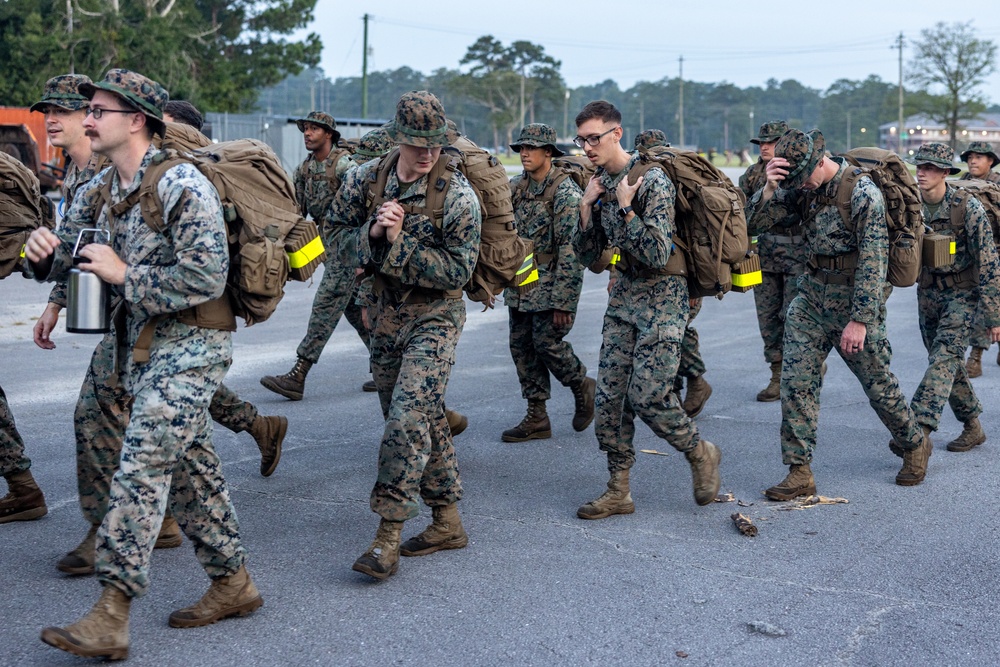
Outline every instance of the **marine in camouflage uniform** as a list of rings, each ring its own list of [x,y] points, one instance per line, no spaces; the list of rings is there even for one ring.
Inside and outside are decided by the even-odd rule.
[[[607,493],[577,509],[579,518],[598,519],[634,511],[629,485],[630,468],[635,464],[634,421],[636,415],[659,436],[685,455],[692,468],[695,500],[700,506],[713,502],[720,483],[718,468],[721,454],[714,445],[701,439],[693,421],[685,413],[672,389],[680,361],[680,347],[689,316],[689,296],[686,278],[673,268],[669,258],[681,259],[672,249],[675,229],[675,187],[662,169],[649,170],[642,181],[631,182],[625,177],[640,158],[638,153],[627,153],[621,146],[621,114],[612,104],[602,101],[589,103],[576,118],[578,144],[598,170],[581,200],[581,223],[573,240],[582,265],[592,263],[608,246],[617,247],[624,262],[613,285],[604,319],[595,405],[595,431],[601,451],[606,452],[610,476]]]
[[[152,131],[163,135],[162,108],[168,94],[159,84],[129,70],[111,69],[101,83],[81,85],[81,92],[91,98],[91,109],[99,109],[84,124],[94,132],[94,148],[141,161],[129,184],[124,186],[117,166],[101,174],[110,178],[110,199],[107,206],[101,205],[102,178],[93,180],[78,193],[56,234],[41,229],[32,234],[26,253],[36,278],[64,280],[72,264],[71,250],[80,229],[95,227],[111,232],[110,247],[92,243],[80,251],[93,271],[109,284],[112,297],[120,299],[126,311],[114,321],[117,367],[125,389],[134,400],[122,447],[121,466],[112,481],[109,507],[97,535],[97,574],[104,590],[98,603],[80,622],[63,628],[45,628],[41,640],[58,648],[87,657],[123,658],[128,652],[128,616],[132,599],[147,592],[150,555],[168,505],[195,548],[195,553],[213,584],[200,603],[171,614],[170,623],[176,627],[193,627],[254,610],[263,603],[244,567],[246,555],[220,462],[212,446],[208,406],[231,361],[231,333],[182,323],[175,314],[222,297],[228,268],[227,235],[218,193],[193,165],[182,164],[168,170],[156,186],[172,233],[158,234],[144,222],[138,206],[125,207],[111,219],[110,210],[140,187],[143,175],[158,152],[151,144]],[[152,332],[147,361],[137,355],[138,337],[148,326]],[[136,114],[144,116],[147,125],[135,131]],[[132,114],[106,113],[126,105]]]
[[[374,276],[375,305],[368,311],[373,321],[371,349],[373,372],[386,424],[380,448],[378,477],[371,494],[371,509],[382,518],[373,544],[354,564],[353,569],[381,580],[397,571],[399,554],[415,556],[465,546],[468,540],[456,509],[462,493],[454,447],[444,412],[445,393],[466,311],[461,289],[469,280],[479,254],[482,214],[476,193],[458,170],[451,172],[440,222],[431,219],[418,209],[426,204],[427,190],[439,161],[440,149],[451,141],[442,104],[428,91],[414,91],[402,95],[389,134],[401,147],[385,158],[388,168],[384,191],[375,193],[374,210],[368,209],[369,177],[384,161],[366,163],[351,172],[334,201],[330,214],[331,240],[339,261],[347,266],[364,268]],[[423,533],[399,545],[403,522],[418,516],[420,499],[432,508],[434,521]],[[430,152],[435,167],[417,161]]]
[[[1000,184],[1000,173],[992,170],[1000,161],[991,143],[987,142],[977,141],[970,143],[968,149],[961,154],[960,158],[967,163],[968,169],[967,173],[962,176],[960,180],[984,180],[994,183]],[[977,310],[972,328],[971,342],[972,348],[966,364],[967,373],[970,378],[982,376],[982,355],[992,344],[989,328],[984,324],[984,316],[980,309]],[[996,362],[1000,366],[1000,351],[998,351]],[[993,228],[994,241],[997,241],[996,235],[997,229]]]
[[[848,228],[836,205],[836,196],[847,167],[844,159],[825,156],[825,142],[820,131],[789,130],[777,143],[774,156],[767,166],[768,183],[754,194],[748,206],[748,226],[750,234],[802,225],[811,268],[799,281],[799,288],[786,313],[780,386],[782,413],[781,435],[782,461],[791,468],[784,481],[764,491],[770,499],[785,500],[817,491],[810,466],[816,444],[822,362],[834,346],[861,384],[873,408],[904,451],[904,466],[896,477],[897,485],[915,485],[924,479],[931,444],[917,422],[889,368],[891,348],[885,332],[885,304],[891,290],[886,281],[888,262],[888,238],[884,197],[870,177],[863,175],[856,180],[851,199],[852,227]]]
[[[306,334],[297,348],[297,361],[290,372],[277,376],[264,376],[260,381],[264,387],[293,400],[301,400],[304,393],[304,382],[311,367],[317,363],[341,316],[347,314],[348,321],[355,328],[365,345],[369,347],[369,334],[362,322],[360,307],[356,305],[357,283],[356,267],[343,265],[329,235],[327,217],[331,203],[345,176],[355,164],[348,150],[337,147],[340,137],[334,118],[322,111],[314,111],[295,121],[311,154],[296,168],[293,179],[297,198],[303,215],[314,220],[326,242],[327,254],[322,277],[313,302]]]
[[[944,144],[935,142],[922,145],[911,160],[917,167],[917,178],[923,201],[924,220],[935,232],[949,235],[954,239],[955,249],[952,264],[940,267],[923,266],[917,292],[921,335],[928,352],[929,365],[910,403],[919,423],[933,432],[937,430],[945,404],[949,402],[956,417],[964,426],[962,434],[946,446],[951,451],[967,451],[987,440],[978,418],[983,409],[969,381],[963,361],[970,333],[970,326],[978,305],[984,314],[991,338],[1000,337],[1000,261],[988,219],[983,207],[975,197],[962,194],[945,180],[945,176],[959,171],[952,163],[952,149]],[[965,209],[959,224],[953,224],[954,207]]]
[[[808,255],[800,226],[795,225],[789,228],[762,232],[757,237],[757,248],[762,270],[762,282],[754,287],[753,291],[759,328],[764,345],[764,357],[771,370],[771,377],[767,386],[757,394],[756,400],[763,402],[777,401],[780,397],[779,388],[785,315],[797,291],[798,280],[804,271]],[[749,167],[739,179],[739,186],[749,201],[766,183],[766,165],[773,155],[776,143],[789,128],[783,119],[761,124],[757,137],[749,141],[760,146],[760,160]]]
[[[562,385],[572,389],[576,402],[576,413],[573,419],[573,430],[583,431],[593,419],[595,381],[586,376],[586,369],[565,337],[571,330],[582,288],[584,268],[578,263],[572,240],[579,221],[579,210],[582,191],[575,181],[561,170],[552,168],[551,158],[564,155],[556,146],[556,131],[547,125],[536,123],[525,126],[511,149],[520,154],[525,171],[510,181],[518,235],[532,241],[539,274],[538,285],[525,295],[510,287],[504,291],[503,298],[509,310],[509,347],[521,387],[521,395],[529,403],[526,415],[519,424],[502,432],[504,442],[520,442],[551,437],[551,425],[545,404],[551,397],[550,372]]]

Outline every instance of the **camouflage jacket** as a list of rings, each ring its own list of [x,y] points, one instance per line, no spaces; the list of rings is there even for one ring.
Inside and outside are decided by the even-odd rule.
[[[64,178],[61,190],[62,194],[62,199],[59,206],[59,212],[61,217],[66,215],[80,187],[90,181],[96,174],[98,170],[98,165],[106,164],[107,160],[95,153],[82,169],[78,167],[76,163],[72,162]],[[47,302],[56,304],[62,307],[66,307],[66,282],[58,282],[53,286]]]
[[[478,258],[481,233],[482,214],[477,196],[463,175],[459,171],[454,172],[445,198],[443,219],[439,225],[425,215],[413,213],[406,214],[401,231],[393,243],[389,244],[384,236],[374,239],[369,236],[370,225],[374,222],[376,210],[369,213],[367,206],[368,174],[379,166],[379,161],[371,161],[351,171],[334,198],[328,219],[330,246],[344,266],[363,267],[376,277],[405,288],[421,288],[431,290],[460,290],[469,280]],[[400,205],[422,207],[426,202],[427,178],[423,177],[402,191],[394,168],[387,178],[385,195],[387,199],[397,199]]]
[[[319,161],[311,154],[296,168],[293,178],[297,201],[304,216],[311,217],[323,232],[322,225],[335,195],[336,194],[327,178],[327,170],[332,160],[338,156],[338,150],[336,146],[325,160]],[[342,183],[345,175],[355,164],[348,153],[340,153],[335,166],[336,177]]]
[[[1000,184],[1000,172],[990,171],[984,179],[975,179],[967,172],[958,180],[985,180],[994,183]]]
[[[882,325],[882,308],[887,297],[888,237],[885,216],[885,202],[880,190],[868,176],[858,177],[852,194],[851,205],[854,231],[849,231],[835,203],[823,205],[817,203],[817,196],[834,202],[846,167],[844,159],[833,157],[833,161],[840,165],[835,177],[812,193],[796,190],[778,189],[768,202],[761,205],[762,190],[755,193],[748,204],[748,230],[750,234],[757,234],[765,230],[802,225],[806,249],[813,255],[836,256],[858,252],[858,265],[854,273],[855,281],[851,298],[850,320],[867,325],[870,334]]]
[[[124,285],[110,286],[112,300],[123,299],[126,307],[125,331],[116,331],[121,376],[126,390],[133,393],[157,379],[182,371],[231,360],[231,336],[229,332],[186,325],[171,317],[160,317],[156,323],[148,363],[132,363],[131,352],[142,329],[152,318],[177,312],[218,297],[223,293],[229,265],[227,235],[218,193],[210,183],[192,164],[181,164],[167,171],[157,185],[169,226],[167,233],[155,233],[144,221],[138,206],[134,206],[110,224],[107,207],[99,207],[99,192],[108,168],[80,188],[65,218],[55,232],[61,241],[52,257],[52,266],[47,276],[35,276],[40,280],[65,281],[72,266],[72,252],[80,229],[95,228],[111,230],[111,244],[117,254],[127,265]],[[139,187],[143,175],[158,151],[150,146],[130,187],[122,191],[116,172],[112,177],[110,205],[120,202]]]
[[[619,212],[615,191],[618,184],[628,173],[640,156],[636,152],[621,173],[613,175],[600,168],[596,175],[607,191],[602,197],[599,217],[596,211],[585,231],[578,226],[574,235],[574,244],[580,263],[586,266],[595,261],[608,246],[615,247],[649,268],[665,268],[670,255],[675,227],[675,208],[676,188],[661,168],[648,171],[632,202],[636,215],[627,224]]]
[[[528,195],[541,195],[550,182],[553,173],[551,169],[541,183],[536,183],[526,173],[511,179],[511,189],[514,194],[514,212],[519,235],[533,241],[536,260],[539,256],[552,255],[549,262],[538,261],[540,282],[533,290],[523,295],[512,289],[505,290],[503,297],[506,305],[528,313],[554,309],[575,313],[582,289],[583,267],[578,263],[572,237],[579,226],[580,206],[582,191],[572,178],[565,178],[556,188],[550,208],[545,202],[517,196],[522,179],[528,179]]]
[[[809,253],[803,241],[801,231],[797,228],[786,230],[777,228],[757,234],[757,250],[763,271],[771,273],[800,273],[804,264],[808,259]],[[751,214],[750,202],[754,194],[766,185],[766,163],[760,160],[748,168],[739,179],[739,187],[747,197],[746,213],[748,218]]]
[[[935,231],[953,235],[955,240],[954,262],[948,266],[924,269],[935,275],[957,273],[972,268],[978,271],[978,289],[987,327],[1000,326],[1000,263],[990,224],[982,204],[974,197],[967,197],[963,224],[959,229],[952,225],[951,218],[952,204],[958,191],[954,186],[947,185],[945,195],[932,220],[928,205],[923,205],[924,219]]]

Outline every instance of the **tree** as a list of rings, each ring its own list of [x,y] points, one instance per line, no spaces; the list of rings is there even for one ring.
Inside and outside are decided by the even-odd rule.
[[[997,47],[992,41],[978,39],[970,23],[955,23],[950,25],[940,22],[934,28],[921,31],[921,39],[913,44],[917,53],[908,65],[908,79],[919,86],[930,88],[923,111],[936,120],[946,124],[951,148],[956,149],[957,133],[961,121],[973,118],[986,109],[986,100],[978,91],[987,77],[996,70]]]
[[[884,121],[893,118],[897,110],[898,89],[896,85],[882,81],[877,75],[870,75],[867,79],[860,81],[841,79],[833,83],[824,93],[819,127],[823,130],[827,145],[833,152],[842,152],[854,147],[875,145],[878,141],[878,127]]]

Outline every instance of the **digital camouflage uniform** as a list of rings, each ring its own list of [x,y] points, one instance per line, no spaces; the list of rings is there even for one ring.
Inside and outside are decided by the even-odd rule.
[[[706,367],[700,352],[698,331],[692,325],[693,321],[700,312],[703,301],[702,297],[690,300],[689,313],[680,350],[680,358],[677,379],[674,384],[679,392],[681,387],[679,386],[682,378],[692,379],[705,375]]]
[[[368,347],[368,333],[361,321],[360,310],[352,297],[356,292],[356,278],[354,267],[342,264],[328,234],[326,220],[329,208],[335,195],[335,190],[346,174],[355,164],[350,155],[337,148],[338,133],[334,119],[323,112],[312,112],[305,118],[298,121],[300,128],[306,122],[318,124],[334,131],[334,145],[328,157],[319,161],[311,154],[295,170],[293,179],[297,200],[305,215],[315,220],[327,243],[327,256],[322,277],[314,298],[306,334],[297,349],[297,356],[315,365],[343,314]],[[330,182],[326,172],[332,166],[337,179],[335,183]]]
[[[12,412],[2,387],[0,387],[0,477],[5,477],[10,474],[29,470],[32,462],[25,454],[24,443],[22,438],[17,430]]]
[[[679,368],[681,343],[689,317],[689,295],[685,276],[663,275],[631,269],[619,272],[610,294],[604,321],[595,406],[595,431],[601,450],[607,453],[610,473],[630,469],[635,462],[633,419],[637,416],[678,451],[691,453],[699,443],[699,434],[694,423],[685,413],[672,387]],[[675,186],[661,169],[653,169],[647,173],[633,200],[638,215],[627,224],[619,214],[617,203],[607,199],[639,158],[636,152],[621,173],[612,175],[602,169],[598,171],[600,181],[607,190],[604,203],[586,230],[578,230],[574,242],[581,264],[593,262],[610,244],[644,266],[659,269],[667,265],[675,229]]]
[[[984,315],[978,307],[972,326],[971,341],[972,347],[982,350],[989,349],[993,343],[987,326],[984,322]],[[978,153],[992,157],[992,167],[996,166],[1000,160],[994,151],[992,144],[987,142],[971,142],[967,150],[962,153],[960,157],[964,162],[970,153]],[[1000,184],[1000,172],[989,171],[984,180]],[[973,180],[969,173],[962,175],[961,180]],[[1000,363],[1000,353],[998,353],[998,363]],[[998,242],[998,239],[994,238],[994,243]]]
[[[797,466],[811,463],[816,442],[822,364],[831,349],[836,349],[860,382],[875,412],[904,449],[915,449],[923,443],[923,434],[900,389],[898,381],[889,369],[891,348],[885,332],[886,302],[891,290],[885,279],[888,263],[888,239],[883,195],[868,176],[861,176],[856,182],[851,200],[852,218],[856,232],[849,230],[835,204],[817,205],[816,196],[834,199],[847,166],[841,158],[830,158],[840,167],[836,175],[811,195],[799,190],[779,188],[768,202],[761,206],[762,190],[755,193],[748,205],[748,227],[751,235],[769,229],[801,225],[809,253],[832,258],[858,252],[858,266],[852,273],[820,269],[805,273],[799,281],[799,290],[789,306],[785,320],[780,386],[782,417],[780,433],[783,463]],[[850,320],[866,325],[867,332],[862,351],[846,356],[839,347],[841,336]],[[823,154],[822,134],[813,131],[816,147],[813,156]],[[803,181],[812,173],[817,163],[812,161],[797,177]]]
[[[420,498],[431,507],[454,505],[461,497],[462,491],[451,433],[445,418],[444,398],[458,340],[467,316],[460,290],[469,281],[478,256],[482,215],[476,194],[460,171],[453,172],[444,202],[444,217],[438,224],[420,213],[407,213],[399,237],[390,245],[384,236],[373,240],[368,234],[375,217],[367,211],[368,175],[380,163],[372,161],[350,172],[335,199],[330,214],[331,242],[338,262],[351,267],[363,266],[375,274],[377,302],[368,310],[373,320],[371,347],[373,373],[386,423],[380,448],[378,477],[371,494],[371,509],[386,521],[401,522],[418,516]],[[421,178],[402,191],[394,168],[389,173],[384,194],[387,199],[397,199],[402,206],[424,206],[429,178]],[[440,133],[445,132],[443,111],[430,110],[429,92],[404,94],[396,115],[409,114],[413,125],[419,119],[440,116]],[[424,133],[437,133],[437,128],[426,127]]]
[[[580,386],[586,377],[586,368],[574,352],[570,343],[563,340],[573,326],[555,326],[552,313],[557,310],[575,315],[583,284],[583,266],[578,263],[572,238],[579,224],[579,213],[582,191],[572,178],[564,177],[554,191],[551,202],[544,201],[543,194],[560,172],[551,168],[541,182],[535,182],[526,172],[514,177],[510,182],[518,234],[532,241],[539,270],[539,278],[536,288],[521,295],[516,289],[508,288],[503,293],[504,303],[509,307],[509,346],[521,387],[522,397],[530,401],[546,401],[550,399],[550,371],[562,385],[572,388]],[[520,145],[549,146],[560,155],[554,146],[555,132],[542,124],[530,124],[524,128],[514,148],[520,152]]]
[[[800,226],[794,225],[788,228],[765,231],[757,235],[757,249],[762,271],[762,282],[754,287],[753,291],[759,328],[764,345],[764,358],[769,365],[782,361],[782,344],[785,316],[789,305],[796,294],[798,280],[804,271],[808,255]],[[766,185],[766,162],[760,160],[748,168],[739,179],[739,186],[746,196],[748,203],[755,193]],[[776,141],[789,128],[784,121],[772,121],[761,126],[758,137],[751,140],[752,143]]]
[[[984,209],[975,197],[967,197],[961,227],[952,224],[952,209],[957,203],[958,189],[946,184],[945,196],[937,206],[923,205],[924,221],[936,232],[950,234],[955,242],[954,261],[950,265],[936,268],[924,267],[917,290],[921,335],[928,354],[929,365],[910,403],[918,421],[936,432],[945,404],[949,402],[957,419],[964,424],[978,417],[983,410],[965,370],[964,355],[969,343],[970,328],[978,303],[986,314],[986,326],[1000,326],[1000,263],[989,222]],[[941,143],[929,143],[920,147],[912,161],[918,164],[929,163],[939,167],[951,167],[951,148]]]
[[[637,149],[647,149],[662,146],[669,146],[666,135],[662,130],[656,129],[649,129],[641,132],[635,137],[634,146]]]

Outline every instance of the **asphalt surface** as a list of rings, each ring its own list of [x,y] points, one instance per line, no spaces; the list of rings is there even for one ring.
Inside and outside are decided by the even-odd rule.
[[[349,569],[373,538],[378,519],[368,507],[382,425],[376,396],[359,390],[368,375],[364,346],[344,320],[308,380],[305,401],[289,402],[260,387],[259,376],[288,371],[305,327],[315,286],[294,284],[271,321],[235,334],[235,360],[226,382],[267,414],[285,414],[291,422],[281,462],[272,478],[260,478],[254,440],[217,427],[215,438],[251,557],[249,568],[266,601],[258,613],[199,629],[170,629],[168,613],[198,599],[208,584],[186,540],[181,548],[153,554],[151,592],[132,606],[130,664],[151,666],[366,665],[990,665],[997,663],[998,455],[1000,370],[993,347],[975,387],[986,409],[982,422],[991,439],[968,454],[949,453],[943,446],[962,429],[949,411],[942,420],[926,482],[908,489],[892,483],[901,462],[886,448],[888,437],[854,377],[834,354],[824,386],[815,472],[820,494],[850,501],[798,510],[763,499],[761,490],[783,479],[778,440],[780,405],[753,400],[767,380],[751,295],[729,294],[723,301],[707,300],[696,323],[714,392],[698,422],[702,435],[722,448],[723,490],[736,501],[696,507],[687,462],[644,426],[638,426],[635,447],[665,454],[640,454],[632,476],[636,514],[589,522],[576,518],[576,508],[603,492],[608,475],[592,431],[572,431],[572,393],[557,386],[549,405],[554,438],[522,444],[502,444],[499,433],[522,419],[524,406],[507,346],[506,312],[470,307],[448,393],[448,405],[468,415],[471,427],[455,441],[466,495],[459,506],[471,543],[462,550],[403,560],[397,575],[379,584]],[[40,351],[31,340],[31,328],[45,301],[48,288],[14,277],[0,283],[0,377],[51,510],[41,521],[0,525],[0,665],[76,665],[84,662],[40,643],[42,627],[74,622],[100,595],[94,578],[64,578],[54,564],[84,536],[85,528],[76,499],[72,407],[97,337],[65,333],[60,322],[56,351]],[[927,363],[917,327],[915,287],[894,292],[888,305],[893,367],[907,396],[912,395]],[[606,279],[588,274],[571,343],[596,377]],[[738,533],[729,516],[736,511],[750,516],[760,531],[754,539]],[[428,510],[404,527],[404,538],[419,532],[430,518]]]

